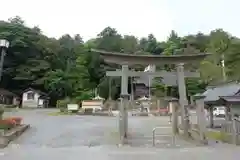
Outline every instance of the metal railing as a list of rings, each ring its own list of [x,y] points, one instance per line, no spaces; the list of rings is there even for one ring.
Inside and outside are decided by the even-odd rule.
[[[156,137],[156,130],[159,129],[171,129],[171,127],[164,126],[161,126],[153,128],[152,133],[152,145],[155,146],[156,142],[155,144]],[[172,145],[175,145],[176,143],[176,136],[172,133],[171,137],[172,135]],[[169,134],[158,134],[157,136],[169,136]]]

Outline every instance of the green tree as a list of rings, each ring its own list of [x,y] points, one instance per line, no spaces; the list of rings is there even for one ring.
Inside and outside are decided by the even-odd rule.
[[[240,59],[239,55],[240,45],[240,39],[231,35],[221,29],[212,30],[210,34],[199,33],[188,35],[181,37],[173,30],[166,41],[159,42],[153,34],[145,35],[147,36],[139,39],[132,35],[126,35],[122,36],[116,29],[109,27],[104,28],[96,37],[84,43],[80,33],[73,36],[67,34],[63,35],[58,39],[54,38],[50,38],[43,34],[38,26],[31,28],[26,26],[24,20],[18,16],[10,18],[8,22],[0,21],[0,38],[4,38],[10,41],[10,46],[7,51],[4,62],[2,79],[0,84],[2,88],[8,89],[20,94],[25,88],[32,87],[47,92],[51,96],[52,104],[58,99],[63,99],[67,97],[80,100],[87,99],[93,97],[93,89],[98,88],[100,96],[107,98],[109,97],[109,86],[111,89],[112,98],[118,98],[120,90],[120,77],[111,78],[112,85],[110,86],[110,78],[105,76],[106,70],[113,70],[121,68],[116,64],[108,64],[96,53],[89,52],[89,48],[94,48],[114,52],[123,52],[127,54],[153,54],[157,55],[192,54],[197,54],[201,52],[209,52],[213,54],[198,64],[189,64],[184,67],[188,70],[198,71],[202,74],[200,78],[189,78],[186,80],[188,95],[193,95],[204,90],[207,84],[211,83],[215,83],[223,79],[223,71],[221,61],[225,59],[225,70],[229,80],[240,80],[238,69],[240,66]],[[158,96],[169,95],[177,96],[177,87],[167,87],[160,82],[152,86],[155,88],[154,94]],[[171,71],[175,71],[175,66],[167,64],[165,65],[158,65],[157,69],[163,69]],[[139,65],[131,67],[142,70],[146,66]]]

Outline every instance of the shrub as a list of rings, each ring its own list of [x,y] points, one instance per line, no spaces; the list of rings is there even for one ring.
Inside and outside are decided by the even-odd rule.
[[[16,127],[16,122],[14,120],[10,119],[3,119],[5,120],[0,120],[0,129],[7,130],[8,130],[14,127],[15,125]]]
[[[92,113],[92,115],[97,116],[109,116],[109,113],[107,112],[94,112],[96,113]]]
[[[67,109],[67,105],[70,104],[78,104],[79,102],[79,100],[75,99],[71,99],[68,97],[62,100],[58,100],[57,103],[57,108],[61,109],[60,110],[60,112],[67,112],[68,110]],[[74,111],[77,112],[79,111]]]
[[[148,116],[150,115],[146,112],[142,112],[137,115],[139,116]]]
[[[2,123],[4,124],[0,123],[0,130],[8,130],[12,128],[13,127],[9,124]]]
[[[16,108],[18,106],[16,105],[6,105],[3,107],[8,108]]]
[[[2,107],[0,107],[0,120],[1,120],[4,113],[4,108]]]
[[[73,113],[78,113],[78,110],[72,110],[74,111],[70,111]]]
[[[16,125],[20,125],[22,121],[22,118],[20,117],[11,117],[6,119],[11,120],[12,120],[16,122]]]
[[[67,103],[68,105],[71,101],[70,98],[66,98],[62,100],[58,100],[57,103],[57,108],[61,109],[60,110],[60,112],[64,112],[67,111]]]

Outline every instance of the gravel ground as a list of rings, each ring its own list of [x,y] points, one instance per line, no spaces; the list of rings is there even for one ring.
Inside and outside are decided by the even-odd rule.
[[[47,114],[55,110],[46,109],[44,110],[21,110],[17,112],[7,112],[5,116],[12,115],[24,116],[24,122],[30,124],[31,128],[20,137],[10,144],[7,148],[0,150],[0,160],[38,160],[42,159],[51,160],[55,159],[59,160],[83,158],[91,160],[95,158],[107,160],[134,159],[143,160],[149,159],[150,160],[160,159],[167,160],[184,158],[186,160],[191,159],[211,160],[215,158],[220,160],[228,158],[234,160],[240,158],[240,148],[235,146],[224,144],[219,144],[213,143],[209,146],[196,146],[195,144],[178,139],[176,141],[176,146],[171,146],[171,136],[165,136],[157,137],[157,142],[156,147],[152,147],[152,129],[156,126],[164,126],[169,127],[168,121],[169,117],[129,117],[129,145],[121,147],[116,145],[118,139],[117,128],[117,117],[79,116],[50,116]],[[156,131],[160,134],[170,135],[172,129],[168,128],[167,128]]]

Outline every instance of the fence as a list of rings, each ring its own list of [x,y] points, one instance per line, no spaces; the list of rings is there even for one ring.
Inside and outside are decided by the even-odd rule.
[[[227,121],[221,125],[221,131],[225,133],[231,134],[235,131],[234,126],[234,122],[235,120],[236,129],[236,133],[240,134],[240,121],[236,119],[232,120],[234,121]]]
[[[238,140],[239,142],[240,128],[240,121],[237,119],[235,118],[231,121],[227,121],[221,125],[221,132],[227,135],[228,136],[230,136],[230,140],[231,140],[233,144],[239,144]]]

